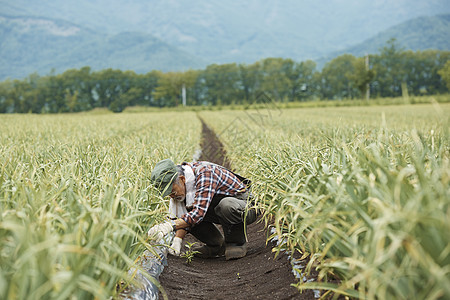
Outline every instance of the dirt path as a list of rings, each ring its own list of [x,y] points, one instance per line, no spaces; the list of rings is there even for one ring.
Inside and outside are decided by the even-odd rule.
[[[266,233],[263,223],[258,222],[248,226],[248,253],[246,257],[237,260],[227,261],[223,258],[209,259],[194,258],[190,265],[184,259],[171,256],[168,257],[168,265],[161,274],[160,281],[170,300],[179,299],[249,299],[315,299],[312,291],[308,291],[301,294],[289,284],[295,283],[291,265],[286,255],[282,254],[275,259],[271,249],[271,245],[266,245]],[[226,158],[225,152],[222,145],[215,134],[203,122],[202,145],[203,152],[200,159],[217,163],[230,168],[229,162]],[[191,235],[187,235],[186,240],[195,243],[196,239]]]

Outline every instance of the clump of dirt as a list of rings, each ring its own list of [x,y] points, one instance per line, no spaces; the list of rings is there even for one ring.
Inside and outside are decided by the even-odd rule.
[[[266,245],[267,233],[263,222],[260,220],[247,227],[248,245],[248,252],[246,257],[236,260],[227,261],[223,258],[207,259],[194,258],[189,265],[184,258],[169,256],[168,263],[160,277],[160,283],[169,299],[309,299],[315,299],[313,291],[306,291],[301,294],[295,287],[291,286],[296,280],[292,272],[292,267],[286,254],[282,253],[275,258],[271,242]],[[227,159],[222,145],[213,131],[202,121],[203,127],[202,155],[199,159],[216,163],[231,169],[230,163]],[[185,240],[191,243],[198,241],[192,235],[188,235]]]

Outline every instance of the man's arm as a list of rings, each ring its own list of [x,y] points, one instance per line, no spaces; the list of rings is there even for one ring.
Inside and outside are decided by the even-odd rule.
[[[182,229],[184,229],[190,227],[190,225],[182,219],[179,218],[175,220],[175,230]]]
[[[182,242],[187,232],[186,230],[182,229],[176,229],[175,236],[172,243],[171,247],[168,250],[171,255],[178,256],[181,254],[181,250]]]

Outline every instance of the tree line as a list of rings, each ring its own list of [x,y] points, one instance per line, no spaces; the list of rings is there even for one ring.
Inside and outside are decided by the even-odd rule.
[[[128,106],[174,107],[181,104],[182,88],[186,89],[187,105],[227,105],[253,103],[261,92],[268,94],[273,100],[282,102],[305,101],[319,99],[356,99],[365,97],[368,87],[372,97],[393,97],[400,96],[407,90],[410,95],[434,94],[445,93],[450,89],[450,51],[429,50],[413,52],[400,49],[393,38],[376,54],[365,57],[358,57],[348,54],[339,56],[329,62],[319,72],[315,62],[310,60],[298,62],[291,59],[277,58],[267,58],[252,64],[211,64],[203,70],[190,70],[182,72],[162,72],[154,70],[146,74],[138,74],[134,72],[109,69],[94,72],[88,67],[68,70],[61,74],[44,76],[32,74],[23,80],[7,80],[0,83],[0,113],[52,113],[85,111],[100,107],[104,107],[118,113]]]

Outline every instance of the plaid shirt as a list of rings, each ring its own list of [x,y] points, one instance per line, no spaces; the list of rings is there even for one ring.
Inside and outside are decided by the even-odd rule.
[[[193,208],[190,212],[187,213],[181,218],[190,225],[194,225],[202,221],[208,209],[214,195],[217,194],[229,196],[234,196],[238,193],[245,192],[247,189],[245,185],[231,172],[225,168],[216,164],[205,162],[195,162],[186,164],[193,169],[195,176],[195,192]]]

